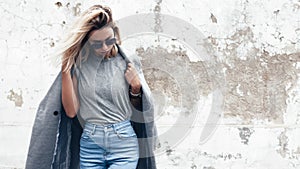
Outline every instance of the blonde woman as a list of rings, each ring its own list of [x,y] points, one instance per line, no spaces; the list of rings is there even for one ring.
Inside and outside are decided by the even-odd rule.
[[[139,156],[139,148],[136,134],[131,125],[130,120],[132,113],[132,109],[140,109],[142,97],[142,86],[141,81],[134,63],[127,61],[118,51],[119,49],[116,44],[120,44],[120,39],[119,30],[113,22],[111,10],[107,7],[96,5],[87,10],[79,19],[76,23],[74,28],[66,42],[66,49],[63,53],[62,72],[62,102],[67,115],[72,118],[77,115],[84,129],[80,142],[80,165],[82,169],[86,168],[90,169],[95,168],[135,169],[137,165]],[[75,66],[73,79],[70,73],[72,66]]]
[[[26,168],[66,168],[97,169],[155,169],[155,159],[153,154],[156,132],[153,120],[153,103],[150,90],[143,75],[140,62],[137,56],[127,56],[119,46],[121,42],[119,30],[113,21],[111,9],[100,5],[94,5],[84,12],[76,21],[63,42],[62,59],[62,70],[39,107],[33,130],[26,164]]]

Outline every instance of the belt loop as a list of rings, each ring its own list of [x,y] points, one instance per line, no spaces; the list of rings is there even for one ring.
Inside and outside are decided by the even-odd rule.
[[[93,125],[93,129],[91,134],[94,135],[96,129],[96,125]]]
[[[116,134],[119,136],[119,132],[116,126],[117,125],[112,125],[112,127]]]

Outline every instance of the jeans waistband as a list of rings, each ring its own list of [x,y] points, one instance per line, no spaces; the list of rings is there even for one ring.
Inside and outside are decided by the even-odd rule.
[[[118,123],[110,124],[108,124],[100,125],[87,122],[85,124],[85,129],[92,131],[97,130],[107,130],[112,129],[117,130],[121,128],[126,127],[130,125],[131,125],[130,120],[126,120]]]

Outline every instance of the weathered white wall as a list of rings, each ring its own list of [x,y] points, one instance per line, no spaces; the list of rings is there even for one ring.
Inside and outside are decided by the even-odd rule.
[[[141,57],[146,77],[157,101],[156,121],[161,139],[158,149],[157,161],[159,169],[188,169],[222,169],[226,168],[237,169],[300,169],[300,79],[300,0],[149,0],[145,1],[129,0],[100,0],[96,2],[112,7],[115,20],[119,20],[124,39],[123,46]],[[10,1],[0,0],[0,145],[0,168],[24,168],[31,131],[37,106],[47,91],[59,70],[58,66],[49,61],[66,27],[79,13],[95,3],[93,0],[69,1],[46,1],[28,0]],[[136,25],[129,22],[136,17],[143,20]],[[139,34],[133,34],[129,31],[140,31]]]

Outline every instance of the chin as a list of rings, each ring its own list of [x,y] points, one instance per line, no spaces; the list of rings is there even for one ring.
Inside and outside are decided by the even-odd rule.
[[[106,56],[107,54],[107,52],[95,52],[96,55],[101,56]]]

